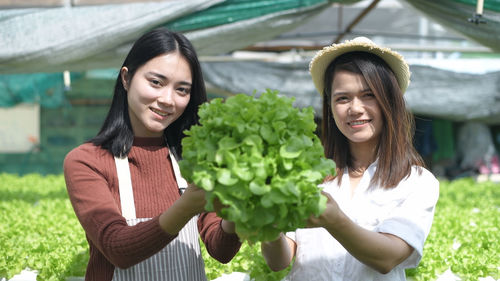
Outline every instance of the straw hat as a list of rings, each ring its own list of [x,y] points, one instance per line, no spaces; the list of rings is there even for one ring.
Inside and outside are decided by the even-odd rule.
[[[346,40],[345,42],[325,47],[322,50],[318,51],[311,61],[309,66],[309,70],[316,88],[322,95],[324,88],[324,74],[328,66],[334,59],[343,54],[350,52],[358,51],[371,53],[376,55],[385,61],[393,71],[396,77],[403,95],[406,90],[410,82],[410,73],[408,64],[405,61],[402,55],[388,48],[381,47],[372,42],[371,40],[365,37],[357,37],[352,40]]]

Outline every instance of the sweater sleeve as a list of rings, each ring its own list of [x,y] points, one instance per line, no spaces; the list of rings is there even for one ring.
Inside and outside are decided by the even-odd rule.
[[[159,215],[148,221],[140,223],[134,226],[128,226],[120,211],[117,203],[110,189],[110,180],[104,169],[96,168],[106,166],[102,163],[110,162],[113,157],[99,157],[98,151],[91,148],[83,149],[79,148],[70,152],[66,157],[64,163],[64,174],[69,197],[78,218],[87,235],[88,240],[114,265],[121,268],[127,268],[136,264],[155,254],[176,237],[168,234],[159,227]]]
[[[216,216],[215,212],[207,212],[200,215],[198,219],[198,228],[201,238],[205,245],[208,253],[217,260],[222,263],[228,263],[234,257],[241,247],[241,243],[237,235],[224,232],[221,225],[222,219]]]

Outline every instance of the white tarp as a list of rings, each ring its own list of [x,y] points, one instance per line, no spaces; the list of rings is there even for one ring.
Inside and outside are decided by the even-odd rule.
[[[497,52],[500,52],[500,14],[497,10],[495,11],[484,8],[482,16],[483,23],[476,24],[468,21],[476,11],[476,7],[464,4],[457,0],[405,0],[405,1],[424,14],[447,28],[455,31]],[[493,1],[489,2],[493,5]]]
[[[43,9],[0,10],[0,74],[15,73],[78,71],[102,68],[116,68],[120,66],[133,41],[145,31],[184,16],[207,8],[224,0],[173,0],[158,2],[95,6],[67,7]],[[321,4],[286,10],[242,21],[183,33],[191,40],[199,55],[212,55],[223,54],[262,41],[270,39],[299,25],[329,5],[326,1]]]
[[[441,117],[447,119],[459,121],[480,121],[487,124],[500,124],[500,59],[445,59],[435,60],[431,63],[425,60],[421,61],[410,61],[412,74],[412,81],[406,95],[407,102],[414,112],[424,115]]]
[[[123,61],[123,57],[115,56],[112,52],[121,51],[119,47],[134,40],[145,31],[153,27],[221,2],[223,0],[193,0],[185,1],[178,0],[172,1],[95,6],[67,7],[39,9],[0,10],[1,31],[0,36],[0,73],[59,72],[76,69],[83,70],[89,69],[94,63],[106,65],[108,62]],[[94,61],[90,58],[107,52],[107,57],[100,57],[100,61]]]
[[[327,1],[323,3],[306,7],[287,10],[233,23],[219,26],[212,28],[208,28],[197,31],[186,32],[185,34],[193,43],[199,55],[207,55],[207,56],[224,54],[233,51],[264,41],[271,39],[302,24],[316,15],[329,5]]]
[[[166,0],[168,1],[91,6],[21,9],[8,9],[0,10],[0,74],[45,72],[80,71],[101,68],[115,68],[119,66],[133,41],[144,31],[225,2],[224,0]],[[200,55],[215,55],[224,54],[253,44],[271,39],[298,26],[335,2],[344,4],[358,2],[360,0],[337,0],[273,13],[258,17],[204,29],[184,32],[192,40]],[[498,12],[485,9],[483,16],[487,23],[478,25],[466,22],[466,18],[472,16],[473,7],[450,0],[437,1],[425,0],[405,0],[414,7],[447,27],[455,30],[495,50],[500,50],[500,17]]]
[[[493,157],[497,154],[490,129],[484,123],[468,122],[459,128],[457,139],[457,158],[460,162],[460,168],[465,169],[478,168],[482,164],[490,164]]]

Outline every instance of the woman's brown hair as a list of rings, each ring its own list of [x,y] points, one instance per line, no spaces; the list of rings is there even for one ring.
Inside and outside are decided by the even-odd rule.
[[[371,183],[380,185],[385,188],[395,187],[400,181],[410,175],[412,165],[424,166],[424,162],[415,149],[412,142],[414,129],[414,122],[413,115],[407,110],[403,95],[394,74],[388,65],[376,55],[364,52],[350,52],[337,57],[328,67],[325,72],[325,88],[323,94],[322,140],[327,158],[333,159],[336,163],[339,185],[341,182],[342,176],[346,168],[352,168],[351,156],[348,139],[341,133],[334,121],[331,106],[332,81],[336,71],[343,70],[362,75],[378,102],[383,118],[383,125],[377,149],[377,168]]]

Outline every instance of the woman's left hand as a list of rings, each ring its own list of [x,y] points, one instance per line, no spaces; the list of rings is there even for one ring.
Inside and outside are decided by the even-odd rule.
[[[221,226],[224,231],[224,232],[232,234],[233,233],[235,233],[235,223],[231,221],[224,219],[223,219],[221,223]],[[221,210],[228,207],[227,205],[222,204],[218,198],[216,197],[213,202],[214,210],[217,214],[220,214]]]

